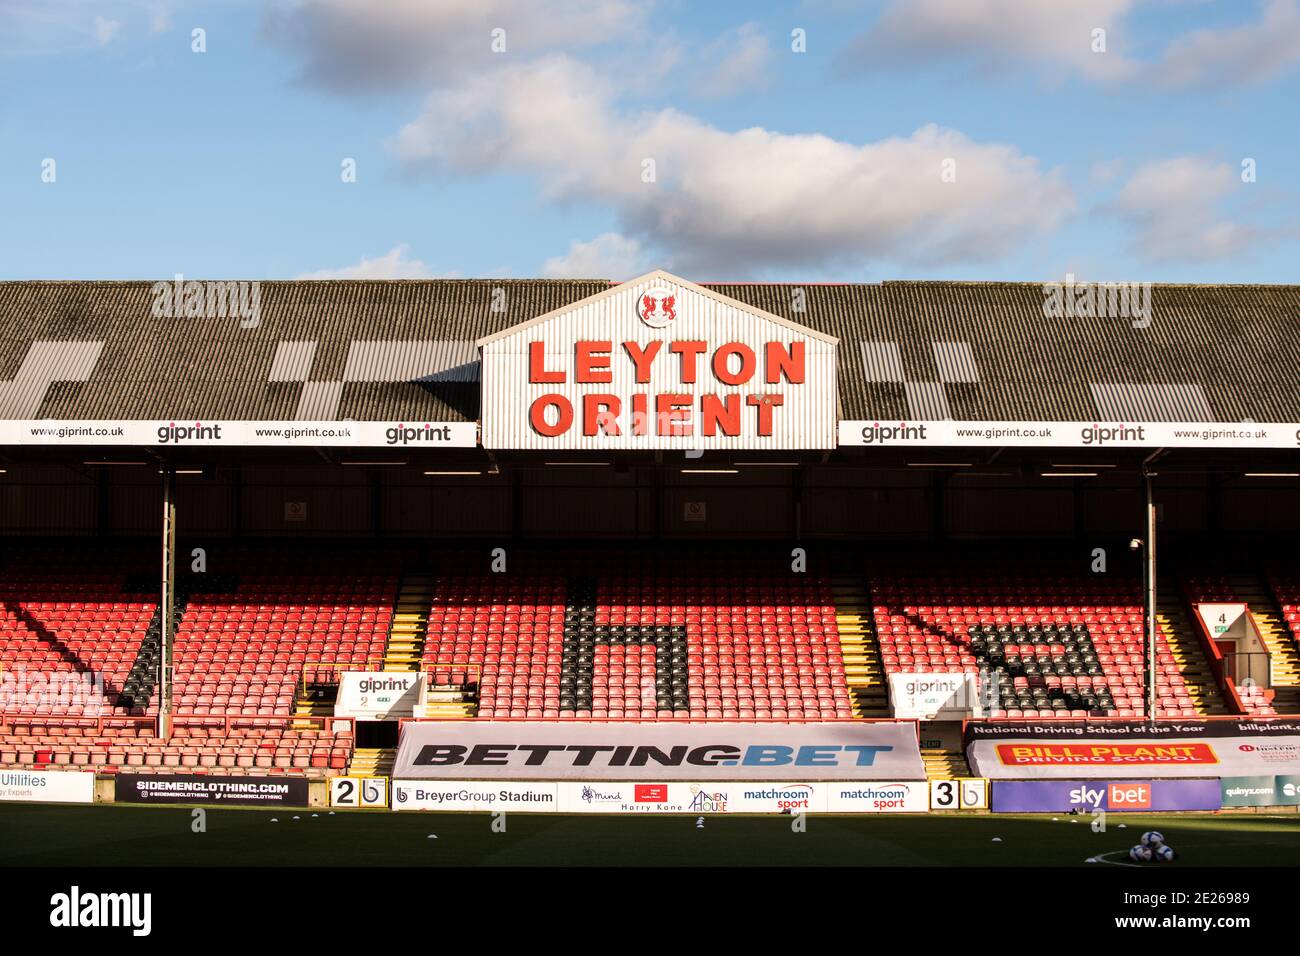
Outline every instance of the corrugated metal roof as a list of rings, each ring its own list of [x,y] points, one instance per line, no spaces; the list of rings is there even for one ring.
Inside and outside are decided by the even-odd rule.
[[[1144,422],[1177,421],[1195,422],[1213,420],[1213,414],[1201,386],[1193,384],[1161,384],[1095,383],[1091,387],[1099,418],[1110,421],[1140,421]]]
[[[969,344],[965,342],[933,342],[933,349],[939,381],[946,383],[973,383],[979,381],[978,367]]]
[[[275,354],[268,377],[268,382],[304,382],[308,381],[317,344],[315,341],[296,342],[289,341],[278,343]]]
[[[89,378],[98,361],[103,348],[103,341],[48,341],[36,340],[31,342],[21,363],[12,379],[0,383],[0,418],[23,419],[34,418],[51,385],[56,382],[84,382]]]
[[[953,419],[1086,421],[1101,414],[1093,385],[1197,387],[1213,421],[1300,421],[1300,286],[1155,285],[1152,294],[1152,322],[1142,329],[1126,318],[1044,318],[1042,285],[1034,283],[888,282],[876,285],[708,284],[704,287],[840,340],[838,386],[844,419],[911,419],[906,383],[948,382],[942,392]],[[271,378],[283,343],[316,342],[308,380],[343,383],[354,343],[407,342],[455,343],[474,341],[609,289],[609,283],[592,279],[262,282],[260,323],[243,329],[237,319],[160,319],[152,316],[150,282],[0,282],[0,394],[9,395],[6,417],[294,419],[300,405],[302,385]],[[407,381],[348,379],[340,392],[337,417],[376,420],[472,420],[478,417],[478,388],[468,369],[454,375],[450,367]],[[42,359],[59,376],[44,386],[20,370],[35,342],[64,342],[98,350],[87,379],[78,383],[73,363]],[[872,367],[867,343],[893,343],[895,357]],[[1147,395],[1138,407],[1179,409],[1192,406]],[[977,381],[958,380],[973,365]],[[406,371],[394,363],[386,374]]]
[[[934,421],[946,420],[952,417],[943,384],[938,382],[907,382],[904,387],[908,406],[908,418],[913,420]]]

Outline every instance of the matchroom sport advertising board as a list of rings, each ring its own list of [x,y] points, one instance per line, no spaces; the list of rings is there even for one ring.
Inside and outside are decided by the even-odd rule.
[[[710,783],[688,782],[641,783],[633,782],[493,782],[463,781],[394,781],[392,809],[399,811],[492,812],[497,811],[580,814],[688,814],[919,813],[928,810],[926,783],[920,781],[855,783],[845,782],[785,783],[719,781]]]
[[[976,775],[992,779],[1175,778],[1250,776],[1300,773],[1300,722],[1287,717],[1273,720],[1245,719],[1175,721],[1150,724],[1140,721],[994,722],[968,725],[965,734],[967,759]]]

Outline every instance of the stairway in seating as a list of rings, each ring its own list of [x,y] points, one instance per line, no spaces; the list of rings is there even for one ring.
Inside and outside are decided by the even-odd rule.
[[[836,624],[843,655],[844,668],[854,716],[860,718],[890,716],[886,682],[880,648],[875,631],[869,591],[864,580],[857,574],[837,574],[832,581],[832,591],[836,609]]]
[[[383,669],[391,671],[411,671],[420,670],[427,632],[428,618],[434,592],[434,580],[430,574],[411,574],[403,577],[397,598],[395,610],[386,648]]]
[[[969,766],[962,752],[937,748],[923,749],[921,751],[927,779],[955,779],[972,776]]]
[[[293,714],[295,718],[324,717],[333,715],[337,698],[337,686],[329,686],[300,680],[295,696]],[[319,722],[295,722],[293,726],[297,729],[307,729],[320,726]]]
[[[1189,695],[1198,716],[1223,715],[1230,713],[1218,686],[1178,587],[1174,583],[1158,585],[1156,615],[1159,628],[1184,680]]]
[[[392,771],[395,760],[396,748],[356,748],[353,753],[347,772],[347,776],[391,776]]]
[[[1259,577],[1248,574],[1231,574],[1228,579],[1238,600],[1246,603],[1259,633],[1270,654],[1272,685],[1274,691],[1273,708],[1279,714],[1300,714],[1300,649],[1294,636],[1290,633],[1272,592]]]

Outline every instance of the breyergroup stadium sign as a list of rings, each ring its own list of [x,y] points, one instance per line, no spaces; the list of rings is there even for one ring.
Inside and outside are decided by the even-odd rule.
[[[393,783],[392,809],[400,811],[580,813],[613,814],[700,814],[891,813],[924,812],[928,809],[927,786],[923,781],[897,782],[752,782],[738,781],[637,783],[632,781],[550,782],[442,780],[436,781],[397,781]]]
[[[308,783],[305,778],[283,777],[180,775],[150,775],[118,774],[115,778],[115,801],[130,803],[193,803],[256,806],[306,806],[308,802]]]
[[[923,780],[925,776],[914,723],[879,722],[672,724],[663,723],[583,724],[565,721],[475,722],[412,722],[404,725],[393,774],[394,779],[600,780],[701,781]]]
[[[1268,721],[1242,718],[1233,720],[1172,721],[1149,725],[1141,721],[999,722],[967,725],[966,754],[974,773],[986,778],[1210,777],[1300,773],[1300,722],[1288,718]]]

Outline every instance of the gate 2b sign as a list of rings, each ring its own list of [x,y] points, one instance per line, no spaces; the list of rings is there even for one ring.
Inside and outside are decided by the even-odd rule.
[[[340,808],[383,808],[388,806],[388,778],[342,776],[330,780],[330,806]]]

